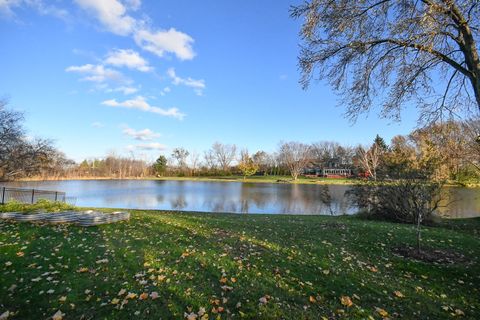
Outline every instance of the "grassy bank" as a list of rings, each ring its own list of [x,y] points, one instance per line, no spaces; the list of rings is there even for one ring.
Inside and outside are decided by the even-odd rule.
[[[248,319],[340,319],[365,318],[446,319],[460,317],[474,319],[480,312],[479,290],[480,286],[479,241],[480,220],[449,222],[445,227],[425,228],[424,243],[432,247],[457,251],[467,256],[471,261],[450,265],[432,264],[409,260],[394,255],[390,249],[400,244],[415,242],[411,226],[360,220],[350,217],[241,215],[147,211],[132,211],[132,221],[97,227],[55,226],[0,221],[0,314],[8,310],[16,319],[36,319],[49,317],[60,311],[66,319],[90,318],[123,319],[158,319],[183,318],[187,312],[191,319],[241,318]]]
[[[308,177],[301,176],[296,180],[294,181],[291,176],[253,176],[245,178],[242,176],[234,176],[219,176],[197,177],[175,177],[171,176],[165,177],[127,177],[123,178],[107,177],[79,177],[57,178],[48,179],[44,178],[28,178],[18,180],[20,181],[44,181],[75,180],[149,180],[172,181],[192,181],[215,182],[231,182],[256,183],[305,184],[323,184],[346,185],[353,185],[363,181],[362,179],[350,178],[340,178]],[[445,185],[448,186],[459,186],[469,188],[475,188],[480,187],[480,183],[471,182],[465,183],[451,181]]]
[[[316,178],[311,178],[300,176],[297,180],[293,180],[291,176],[252,176],[244,178],[243,176],[219,176],[215,177],[159,177],[155,180],[178,181],[201,181],[224,182],[233,182],[256,183],[284,183],[307,184],[354,184],[360,181],[356,179],[338,178],[324,178],[320,177]]]
[[[127,177],[123,178],[107,177],[79,177],[57,178],[47,179],[49,178],[24,178],[17,181],[50,181],[73,180],[121,180],[125,179],[132,180],[153,180],[176,181],[194,181],[227,182],[265,183],[286,183],[309,184],[354,184],[359,181],[356,179],[318,178],[299,177],[298,180],[294,181],[291,176],[252,176],[245,179],[241,176],[231,175],[233,176],[219,176],[197,177],[174,177],[170,176],[166,177]]]

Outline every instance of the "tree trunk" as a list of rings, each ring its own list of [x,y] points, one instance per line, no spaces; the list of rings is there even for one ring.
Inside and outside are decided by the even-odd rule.
[[[422,252],[421,251],[421,225],[422,219],[421,214],[418,214],[417,218],[416,235],[417,240],[417,244],[416,248],[418,253]]]

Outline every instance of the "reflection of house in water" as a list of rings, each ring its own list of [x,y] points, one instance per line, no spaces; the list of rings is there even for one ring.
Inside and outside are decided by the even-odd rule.
[[[319,164],[312,163],[304,169],[304,174],[307,176],[311,176],[333,178],[340,178],[351,177],[353,174],[352,165],[343,163],[339,158],[335,158],[327,161],[325,163]]]

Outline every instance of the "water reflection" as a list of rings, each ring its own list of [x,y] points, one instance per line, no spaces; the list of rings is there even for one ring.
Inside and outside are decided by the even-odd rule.
[[[329,207],[320,201],[323,186],[317,185],[235,183],[215,182],[118,180],[88,180],[82,181],[18,182],[5,184],[12,186],[64,191],[69,195],[77,198],[76,204],[80,206],[114,207],[121,208],[178,210],[247,213],[264,213],[281,214],[285,213],[300,214],[352,214],[358,211],[357,208],[349,206],[349,202],[345,196],[348,186],[338,185],[332,185],[328,186],[333,203]],[[459,188],[447,188],[448,197],[447,202],[454,202],[448,209],[442,208],[440,213],[454,217],[467,217],[480,216],[480,188],[473,189]]]

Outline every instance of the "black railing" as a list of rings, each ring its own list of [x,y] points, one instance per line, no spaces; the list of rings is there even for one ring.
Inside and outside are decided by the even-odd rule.
[[[7,187],[0,187],[0,204],[4,204],[11,201],[17,201],[17,202],[33,204],[37,202],[38,200],[43,199],[54,201],[66,202],[66,196],[65,192],[43,190],[33,189],[13,188]]]

